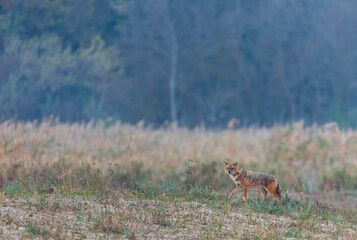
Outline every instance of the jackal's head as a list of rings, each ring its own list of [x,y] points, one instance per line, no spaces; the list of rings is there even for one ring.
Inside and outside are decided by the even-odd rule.
[[[225,161],[225,170],[228,174],[233,175],[236,173],[238,173],[240,170],[237,164],[237,162],[233,163],[232,163]]]

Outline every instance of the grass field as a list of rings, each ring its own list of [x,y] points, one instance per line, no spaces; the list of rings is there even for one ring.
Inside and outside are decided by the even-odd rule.
[[[0,124],[0,238],[7,239],[36,238],[51,239],[115,239],[119,238],[138,239],[220,239],[224,238],[247,239],[281,239],[285,238],[324,239],[357,239],[357,160],[357,131],[332,129],[315,126],[304,128],[302,122],[269,128],[250,128],[219,130],[207,130],[202,127],[190,130],[181,128],[173,132],[170,128],[153,129],[146,127],[141,123],[135,126],[108,121],[93,123],[64,124],[51,121],[27,123],[7,122]],[[260,193],[253,190],[248,193],[248,201],[243,203],[241,191],[229,204],[226,199],[234,184],[222,169],[225,160],[238,161],[239,167],[272,173],[280,180],[284,199],[280,202],[271,198],[264,201]]]

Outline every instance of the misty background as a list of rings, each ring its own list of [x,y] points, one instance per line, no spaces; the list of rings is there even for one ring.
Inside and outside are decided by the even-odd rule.
[[[192,127],[203,124],[209,127],[225,127],[232,118],[239,120],[239,126],[283,124],[302,119],[308,124],[335,121],[344,127],[357,127],[357,1],[351,0],[328,1],[324,0],[223,0],[208,0],[202,1],[178,0],[0,0],[0,120],[30,120],[46,118],[52,115],[65,122],[110,118],[134,124],[141,120],[154,126],[160,126],[169,121],[182,126]]]

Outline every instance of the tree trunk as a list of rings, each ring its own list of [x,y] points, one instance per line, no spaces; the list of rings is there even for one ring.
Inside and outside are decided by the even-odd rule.
[[[177,64],[177,57],[178,53],[177,38],[175,30],[172,22],[171,20],[169,28],[170,26],[171,50],[171,64],[170,71],[169,86],[170,100],[171,120],[173,124],[174,129],[177,123],[177,109],[175,91],[176,80]]]

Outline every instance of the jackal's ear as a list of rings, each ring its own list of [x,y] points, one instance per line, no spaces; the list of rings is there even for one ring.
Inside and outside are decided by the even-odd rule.
[[[225,161],[225,165],[229,164],[227,163],[229,162]]]
[[[237,166],[237,162],[236,163],[235,161],[234,166]]]

